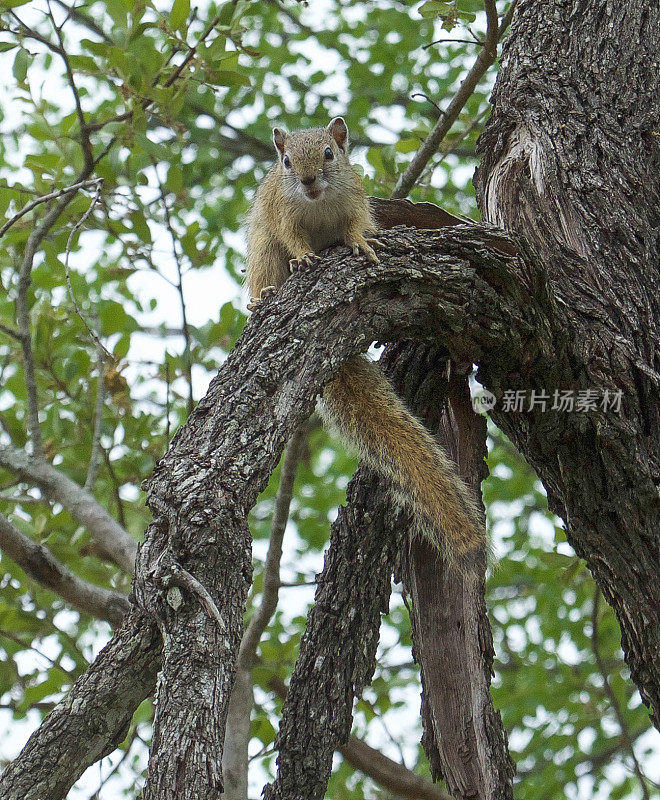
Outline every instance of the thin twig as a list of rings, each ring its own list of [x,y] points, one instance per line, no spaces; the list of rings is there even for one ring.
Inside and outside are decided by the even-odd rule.
[[[505,29],[504,25],[507,17],[503,18],[502,25],[498,25],[497,9],[494,0],[484,0],[487,22],[486,36],[481,49],[473,65],[446,109],[405,170],[400,177],[392,194],[392,198],[397,199],[405,198],[417,182],[425,168],[454,123],[479,82],[487,70],[495,62],[497,51],[497,44]]]
[[[0,322],[0,330],[6,334],[20,341],[21,341],[21,335],[18,330],[4,324]]]
[[[78,23],[87,28],[98,36],[107,44],[113,45],[114,43],[112,39],[89,17],[83,13],[77,8],[68,6],[63,0],[54,0],[57,4],[67,12],[67,16],[70,17]]]
[[[435,101],[430,97],[426,94],[421,92],[416,92],[411,95],[411,98],[421,97],[431,104],[435,108],[438,113],[439,118],[440,117],[444,116],[445,113]]]
[[[238,660],[239,668],[250,669],[254,663],[259,642],[277,606],[280,585],[280,566],[283,536],[288,521],[295,477],[303,446],[307,436],[307,426],[303,425],[293,434],[286,448],[282,464],[279,484],[275,500],[268,551],[263,572],[263,590],[261,604],[252,617],[245,633],[240,647]]]
[[[0,627],[0,636],[4,637],[8,639],[26,650],[31,650],[46,661],[53,667],[60,669],[65,675],[69,676],[73,674],[73,670],[68,670],[61,665],[60,661],[52,658],[40,650],[31,643],[24,641],[12,631]],[[4,518],[0,514],[0,524]]]
[[[62,27],[56,24],[51,5],[50,0],[47,0],[48,15],[50,19],[58,40],[60,48],[60,55],[64,63],[68,83],[71,89],[73,96],[80,129],[80,142],[83,152],[85,167],[91,171],[94,166],[94,157],[88,129],[82,107],[80,96],[75,81],[73,72],[66,49],[62,32]]]
[[[484,118],[488,114],[490,106],[486,106],[457,137],[452,139],[439,153],[439,158],[432,163],[429,164],[422,175],[423,179],[427,173],[431,172],[441,165],[447,156],[456,152],[456,145],[469,136],[472,131],[480,125]]]
[[[165,82],[164,85],[166,88],[170,86],[176,81],[190,61],[193,59],[196,54],[197,47],[204,42],[219,22],[221,17],[219,12],[205,28],[197,42],[191,47],[183,60]]]
[[[88,470],[84,486],[86,490],[91,492],[96,479],[102,458],[101,447],[101,439],[103,420],[103,414],[105,398],[104,375],[104,369],[106,361],[105,353],[105,349],[97,344],[97,387],[94,417],[94,425],[92,445]]]
[[[178,564],[174,563],[168,564],[161,575],[158,570],[154,570],[154,580],[168,589],[175,586],[183,588],[196,596],[210,618],[215,620],[221,630],[226,631],[226,625],[211,595],[201,582],[187,570]]]
[[[101,450],[105,465],[112,482],[112,492],[116,503],[117,509],[116,515],[121,528],[127,529],[126,514],[124,507],[124,502],[121,496],[120,491],[121,484],[113,465],[108,452],[105,448],[101,448]]]
[[[7,29],[7,31],[20,38],[21,35],[39,42],[44,45],[53,52],[61,56],[62,52],[61,47],[54,43],[48,38],[44,36],[37,31],[31,28],[19,18],[15,11],[10,10],[10,14],[20,26],[20,34],[18,31]]]
[[[483,46],[484,42],[479,40],[475,41],[471,39],[463,39],[441,38],[424,45],[422,49],[428,49],[434,45],[442,43],[457,44],[457,43],[474,45]]]
[[[24,216],[41,204],[58,198],[67,193],[81,189],[85,189],[97,186],[102,179],[96,178],[97,179],[84,180],[66,187],[38,197],[25,206],[3,225],[0,228],[0,237],[4,236],[5,232]]]
[[[105,347],[101,341],[98,334],[95,332],[87,321],[78,303],[74,293],[71,281],[69,265],[69,261],[73,237],[84,224],[92,212],[99,200],[102,189],[102,180],[99,180],[95,194],[88,208],[80,219],[74,226],[68,237],[65,252],[64,264],[66,280],[70,298],[77,314],[85,326],[90,336],[97,346],[105,355],[109,360],[114,361],[114,357]]]
[[[631,736],[618,699],[610,683],[609,676],[600,651],[598,629],[600,589],[595,585],[593,597],[591,620],[591,642],[595,660],[603,682],[603,687],[620,728],[620,739],[632,761],[634,771],[639,781],[644,800],[651,800],[646,782],[646,777],[642,771],[634,749]]]
[[[158,175],[157,164],[152,161],[156,178],[158,183],[166,224],[172,243],[172,251],[177,272],[177,282],[173,284],[178,292],[182,319],[182,332],[184,340],[184,351],[183,358],[188,387],[187,412],[189,416],[194,408],[194,401],[192,379],[192,356],[191,339],[183,287],[183,272],[181,260],[181,254],[177,246],[178,240],[173,224],[164,188]]]
[[[466,26],[467,31],[471,36],[474,44],[483,45],[484,43],[473,31],[469,26]],[[486,8],[486,12],[488,16],[489,10],[487,4],[485,2]],[[495,3],[492,1],[491,8],[495,8]],[[495,12],[496,15],[496,9]]]
[[[99,785],[90,800],[98,800],[101,791],[109,781],[118,771],[127,759],[136,740],[137,736],[137,728],[135,728],[131,736],[131,739],[121,756],[106,776],[100,779]],[[99,766],[100,768],[101,762],[100,761]]]

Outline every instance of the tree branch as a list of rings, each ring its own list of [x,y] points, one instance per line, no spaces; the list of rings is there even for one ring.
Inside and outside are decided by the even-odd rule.
[[[652,712],[653,723],[660,728],[660,588],[657,568],[660,561],[658,479],[660,472],[660,421],[658,352],[660,309],[660,257],[657,234],[660,191],[657,179],[656,121],[660,116],[660,95],[649,88],[655,85],[659,41],[647,32],[660,26],[660,7],[637,0],[608,7],[606,32],[602,25],[604,9],[601,0],[586,0],[579,8],[587,47],[575,47],[575,31],[556,14],[561,4],[525,3],[524,14],[514,14],[512,35],[506,39],[504,62],[492,94],[493,110],[477,145],[484,154],[474,180],[483,217],[517,234],[537,252],[537,274],[552,287],[563,308],[565,367],[573,356],[584,364],[582,374],[547,363],[545,385],[571,388],[585,385],[621,398],[619,412],[602,418],[598,412],[518,415],[494,408],[491,415],[544,481],[551,510],[566,519],[568,541],[589,566],[606,600],[614,607],[621,629],[622,645],[632,677]],[[643,110],[640,117],[629,113],[633,107]],[[585,93],[585,75],[593,78]],[[594,121],[584,128],[581,118]]]
[[[73,19],[78,23],[94,33],[107,44],[112,45],[115,43],[98,24],[79,9],[74,7],[69,6],[62,0],[54,0],[60,7],[66,11],[67,15]]]
[[[101,551],[129,574],[133,573],[137,545],[130,535],[118,524],[93,496],[63,473],[44,461],[31,458],[23,451],[11,445],[0,445],[0,466],[25,481],[40,488],[45,495],[55,502],[61,503],[75,519],[87,528]]]
[[[28,428],[35,458],[44,459],[44,452],[39,417],[39,406],[34,361],[31,340],[28,300],[28,291],[31,280],[31,272],[37,249],[44,238],[56,222],[63,211],[78,191],[78,185],[86,181],[91,173],[91,168],[85,167],[72,186],[63,193],[34,228],[28,237],[19,272],[16,302],[16,316],[23,354],[23,361],[28,407]]]
[[[505,732],[489,691],[494,652],[485,604],[485,552],[481,569],[465,575],[446,563],[424,540],[415,539],[405,553],[401,574],[412,605],[410,612],[414,655],[420,665],[423,690],[422,700],[423,742],[434,779],[444,778],[453,798],[486,800],[512,798],[515,768],[508,752]],[[485,418],[475,414],[471,406],[467,376],[472,372],[472,364],[448,363],[444,348],[426,348],[416,343],[400,343],[387,348],[383,356],[389,376],[412,410],[439,436],[443,446],[477,496],[485,470],[486,438]],[[437,402],[437,395],[446,395],[446,402]]]
[[[4,515],[0,513],[0,549],[13,560],[32,578],[45,587],[56,593],[78,610],[108,621],[114,626],[118,626],[129,608],[128,599],[117,592],[93,585],[81,579],[54,557],[44,545],[37,544],[18,530]]]
[[[94,420],[92,438],[92,445],[84,489],[91,493],[98,473],[102,457],[101,438],[103,427],[103,415],[105,399],[104,370],[106,359],[106,350],[100,342],[96,344],[97,356],[97,388],[94,412]],[[96,326],[98,330],[98,320]]]
[[[11,218],[0,227],[0,238],[7,232],[6,231],[24,216],[40,204],[56,199],[70,192],[88,188],[97,187],[102,180],[98,178],[94,179],[81,181],[59,190],[54,191],[38,197],[34,200],[27,204]]]
[[[602,678],[604,690],[619,725],[621,742],[632,762],[634,772],[637,776],[644,800],[650,800],[646,777],[642,771],[633,746],[633,740],[621,709],[618,698],[612,688],[606,666],[601,655],[600,648],[598,627],[599,623],[599,609],[600,589],[596,586],[594,590],[592,605],[591,624],[592,628],[591,635],[592,648],[598,669]]]
[[[210,798],[219,797],[222,784],[217,768],[218,753],[222,751],[222,730],[241,632],[244,599],[247,595],[250,558],[245,515],[279,458],[285,442],[311,411],[319,390],[344,360],[376,339],[447,336],[442,330],[459,331],[460,342],[479,341],[479,347],[509,354],[534,352],[539,346],[518,338],[538,335],[522,319],[536,304],[527,295],[521,304],[514,301],[525,281],[517,274],[516,260],[501,251],[513,246],[494,231],[472,225],[439,231],[383,233],[386,258],[376,267],[335,250],[324,261],[322,270],[308,270],[288,281],[279,294],[259,307],[207,394],[174,439],[168,454],[161,460],[149,484],[148,501],[155,517],[139,553],[135,595],[142,608],[157,619],[166,643],[158,692],[156,721],[146,798],[171,796],[179,781]],[[227,626],[221,634],[193,596],[171,606],[150,577],[165,553],[206,586]],[[480,275],[488,273],[499,285],[495,292]]]
[[[283,710],[276,742],[278,771],[276,780],[263,789],[264,800],[281,800],[295,796],[318,800],[325,795],[335,749],[346,742],[350,732],[354,699],[371,679],[375,665],[375,655],[379,637],[380,615],[388,610],[392,575],[398,554],[403,547],[406,528],[388,500],[389,489],[383,489],[374,473],[360,467],[347,493],[348,507],[342,507],[331,531],[331,543],[326,553],[324,569],[319,579],[314,605],[309,613],[307,625]],[[376,497],[373,507],[365,502],[370,495]],[[362,511],[368,504],[369,512]]]
[[[252,668],[255,664],[259,642],[277,607],[280,585],[280,566],[283,536],[288,521],[295,477],[301,452],[307,437],[307,425],[302,425],[289,440],[283,457],[279,485],[275,499],[268,550],[263,571],[263,586],[261,603],[253,615],[242,639],[238,657],[237,673],[229,705],[224,738],[223,769],[226,800],[242,800],[247,797],[248,777],[248,748],[250,737],[250,717],[253,706]]]
[[[178,239],[172,223],[171,215],[163,185],[158,175],[157,164],[152,161],[155,176],[158,184],[160,196],[164,212],[166,227],[170,235],[173,257],[177,274],[177,280],[173,285],[178,294],[182,320],[181,330],[184,340],[184,348],[183,361],[188,387],[187,410],[188,415],[192,412],[194,405],[192,378],[192,364],[191,341],[185,298],[183,288],[183,279],[182,256],[177,245]]]
[[[352,734],[346,742],[338,747],[338,751],[353,768],[362,772],[392,794],[405,800],[452,800],[444,791],[410,770],[402,764],[391,759]],[[269,687],[283,700],[288,694],[286,686],[281,679],[274,677],[269,680]]]
[[[252,617],[244,635],[239,653],[239,664],[244,668],[251,668],[254,664],[259,642],[277,607],[280,584],[280,565],[284,532],[288,521],[294,483],[300,456],[307,437],[307,426],[303,425],[294,432],[286,448],[282,463],[280,482],[276,495],[273,513],[268,551],[263,572],[263,591],[260,605]]]
[[[511,4],[508,15],[502,20],[502,26],[498,28],[498,20],[495,0],[485,0],[487,23],[486,36],[481,49],[473,65],[446,109],[441,115],[433,128],[405,170],[399,178],[392,194],[393,199],[405,198],[409,194],[425,168],[454,123],[479,82],[487,70],[495,61],[497,53],[497,44],[510,20],[515,2]]]
[[[92,146],[87,125],[82,107],[79,93],[66,49],[62,32],[62,26],[58,26],[55,21],[51,5],[49,0],[47,0],[47,6],[48,14],[59,43],[59,53],[64,63],[67,80],[74,98],[75,107],[80,129],[80,142],[83,153],[85,168],[91,174],[95,166]]]

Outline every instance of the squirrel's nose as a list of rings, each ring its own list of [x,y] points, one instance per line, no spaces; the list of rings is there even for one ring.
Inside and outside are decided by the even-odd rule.
[[[314,183],[316,179],[316,175],[312,175],[310,176],[301,177],[300,179],[301,183],[305,186],[310,186]]]

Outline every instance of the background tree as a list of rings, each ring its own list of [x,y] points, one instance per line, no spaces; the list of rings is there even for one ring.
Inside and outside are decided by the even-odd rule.
[[[4,104],[3,185],[2,323],[1,503],[3,700],[8,712],[33,726],[84,670],[108,631],[124,614],[136,544],[149,519],[139,489],[241,331],[244,307],[234,281],[241,267],[238,231],[251,191],[271,158],[270,128],[274,121],[292,127],[321,123],[332,113],[345,113],[371,194],[390,196],[410,160],[433,129],[435,154],[416,182],[413,198],[437,201],[451,211],[476,214],[470,178],[493,75],[471,71],[474,82],[457,93],[483,47],[486,24],[480,3],[371,4],[343,3],[302,10],[293,5],[232,3],[191,10],[185,0],[163,7],[145,3],[99,2],[70,7],[54,2],[3,3],[2,57],[14,75],[10,105]],[[647,716],[622,662],[616,621],[545,506],[543,489],[502,434],[493,427],[485,494],[501,560],[488,579],[497,658],[494,694],[517,762],[521,794],[649,796]],[[341,500],[354,463],[317,427],[289,447],[290,462],[302,457],[295,483],[290,464],[274,474],[253,515],[255,579],[249,602],[251,639],[244,643],[240,662],[245,702],[229,746],[250,738],[252,797],[275,766],[272,746],[284,687],[293,666],[330,517]],[[408,650],[410,622],[397,589],[383,629],[375,676],[356,707],[354,734],[329,781],[328,797],[443,796],[418,776],[429,775],[416,724],[418,678]],[[109,792],[138,793],[130,772],[142,772],[152,710],[145,699],[101,776]],[[276,598],[278,553],[272,548],[268,571],[262,567],[267,538],[286,527],[290,492],[294,493],[281,573],[285,583]],[[253,680],[255,702],[249,732],[245,725]],[[542,235],[553,216],[533,213]],[[135,665],[136,675],[153,674],[151,663]],[[84,786],[91,795],[99,773],[90,773]],[[493,220],[518,230],[504,211]],[[627,65],[642,58],[631,41]],[[380,747],[391,760],[379,758],[366,743]]]

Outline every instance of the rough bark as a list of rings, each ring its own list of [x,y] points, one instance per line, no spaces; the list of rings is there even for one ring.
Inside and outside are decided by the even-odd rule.
[[[262,574],[262,594],[260,603],[253,613],[240,645],[235,680],[228,708],[224,737],[223,768],[225,800],[247,800],[248,784],[250,725],[254,701],[252,670],[257,662],[257,654],[260,640],[277,608],[281,583],[280,567],[283,539],[289,517],[297,467],[306,444],[309,425],[302,425],[288,442],[281,464],[280,477],[273,510],[268,551]]]
[[[383,333],[392,336],[391,324],[422,334],[419,324],[442,325],[443,314],[436,316],[437,304],[428,302],[424,246],[406,232],[388,233],[388,260],[398,264],[390,280],[370,282],[387,267],[367,267],[362,278],[375,292],[361,293],[359,283],[336,277],[332,286],[327,286],[332,268],[311,288],[308,282],[314,271],[288,285],[306,289],[304,304],[295,296],[295,319],[284,308],[281,295],[258,312],[250,328],[264,322],[264,314],[278,312],[270,335],[244,336],[149,481],[148,499],[154,518],[138,556],[134,593],[142,607],[157,618],[164,640],[163,665],[157,689],[157,710],[145,799],[166,798],[179,795],[185,785],[188,797],[218,798],[222,791],[221,764],[222,734],[242,630],[242,615],[251,575],[250,544],[245,515],[267,479],[294,427],[309,415],[315,395],[337,365]],[[398,267],[410,262],[410,247],[421,255],[420,281],[404,279]],[[460,235],[459,229],[426,233],[427,237],[444,237],[443,250],[450,247],[451,236]],[[489,235],[481,231],[473,258],[491,260],[491,254],[481,248]],[[380,331],[381,307],[385,299],[392,317]],[[411,315],[410,300],[417,296],[419,312]],[[436,270],[439,258],[434,254],[427,267]],[[291,788],[300,776],[299,767],[292,772]],[[483,313],[493,314],[491,303],[484,303]],[[333,301],[321,287],[340,295]],[[372,320],[373,330],[365,332],[365,320]],[[327,342],[337,343],[330,356]],[[273,350],[274,336],[281,345]],[[336,313],[344,305],[346,315]]]
[[[396,507],[385,483],[361,468],[352,481],[347,494],[348,508],[342,510],[334,529],[323,572],[283,711],[276,747],[279,751],[277,780],[264,791],[266,800],[320,798],[325,792],[335,750],[347,742],[354,699],[371,675],[379,625],[378,612],[389,596],[389,573],[400,555],[412,550],[403,573],[413,599],[413,634],[424,687],[423,708],[426,725],[425,745],[437,779],[445,775],[453,796],[464,798],[512,798],[513,767],[499,715],[494,711],[489,689],[493,656],[492,639],[485,609],[483,571],[467,575],[448,568],[438,554],[424,542],[411,540],[412,520],[405,511]],[[485,468],[485,421],[472,412],[465,375],[451,377],[443,384],[435,379],[435,373],[447,374],[447,353],[436,348],[408,345],[398,349],[399,358],[383,358],[398,390],[405,394],[410,406],[435,429],[442,428],[442,438],[464,474],[477,488]],[[443,389],[449,389],[449,404],[442,403]],[[361,680],[355,680],[357,664]]]
[[[226,554],[239,595],[247,584],[247,573],[239,575],[243,565],[248,564],[244,518],[267,479],[293,429],[310,413],[315,397],[340,363],[372,341],[414,338],[445,342],[456,361],[479,362],[492,388],[515,385],[543,387],[551,375],[587,375],[587,365],[571,347],[563,308],[553,300],[542,266],[523,241],[519,242],[522,257],[513,257],[511,240],[482,225],[466,225],[448,229],[421,231],[399,230],[383,233],[382,264],[371,266],[336,249],[319,266],[296,275],[255,313],[239,343],[156,471],[150,497],[155,518],[139,561],[138,597],[145,606],[156,613],[174,656],[180,656],[187,633],[184,621],[190,620],[196,635],[207,625],[218,625],[212,614],[216,608],[230,638],[240,636],[239,598],[205,569],[221,546],[232,547]],[[168,667],[163,682],[176,702],[199,703],[203,708],[189,709],[191,719],[209,721],[207,693],[188,694]],[[207,743],[201,759],[191,759],[188,769],[204,773],[206,792],[189,796],[209,797],[219,791],[217,771],[204,772],[212,748],[219,762],[221,738]],[[204,675],[208,692],[226,688],[237,649],[222,643],[226,661]],[[165,588],[187,581],[181,613],[163,602]],[[615,427],[622,420],[614,412],[596,413],[585,424]],[[222,719],[227,703],[227,692],[218,697],[217,714]],[[209,722],[202,735],[218,737],[218,726]],[[187,576],[192,574],[203,584],[214,603]],[[34,735],[31,747],[42,746],[41,730]],[[19,756],[13,774],[20,773],[25,758]],[[168,773],[169,789],[180,774]],[[177,591],[170,591],[170,602],[177,606]],[[536,460],[542,472],[542,444]]]
[[[397,798],[405,800],[451,800],[450,796],[438,786],[433,785],[429,780],[412,772],[403,765],[387,757],[379,750],[370,746],[363,741],[355,737],[350,737],[348,741],[339,747],[339,751],[347,762],[356,769],[360,770],[373,779],[379,786],[388,791]]]
[[[535,468],[547,488],[551,508],[566,520],[568,541],[586,562],[620,622],[625,657],[656,727],[660,725],[660,595],[659,566],[660,402],[659,322],[660,318],[660,164],[657,133],[660,128],[660,93],[656,90],[660,55],[660,5],[639,0],[623,3],[596,0],[522,0],[516,12],[493,97],[493,111],[479,144],[485,155],[477,174],[478,198],[485,218],[524,238],[538,253],[537,275],[543,276],[562,313],[542,323],[564,331],[564,351],[536,384],[522,375],[505,375],[484,360],[480,370],[481,378],[498,397],[506,388],[622,390],[622,413],[506,413],[497,406],[491,415]]]

